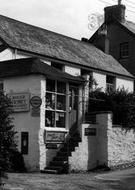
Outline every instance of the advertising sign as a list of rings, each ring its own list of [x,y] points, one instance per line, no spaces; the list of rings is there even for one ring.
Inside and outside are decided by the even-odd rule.
[[[29,93],[10,93],[12,94],[8,94],[8,96],[11,100],[13,108],[13,111],[16,112],[25,112],[29,111],[29,96],[30,98]]]
[[[42,99],[38,96],[33,96],[30,100],[30,102],[31,106],[35,108],[39,108],[40,107],[42,103]]]
[[[63,143],[65,140],[65,132],[53,131],[45,131],[45,143]]]

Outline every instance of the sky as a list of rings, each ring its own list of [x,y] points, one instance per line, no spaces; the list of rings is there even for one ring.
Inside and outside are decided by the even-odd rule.
[[[96,19],[101,17],[104,13],[104,7],[117,4],[117,0],[0,0],[0,14],[34,25],[65,35],[73,38],[80,39],[83,37],[88,38],[96,31],[100,23],[102,23],[103,19],[100,19],[100,22],[94,21],[98,24],[93,27],[88,27],[89,24],[91,24],[91,17],[94,13],[96,15]],[[134,0],[122,0],[123,4],[127,5],[126,18],[131,21],[135,22],[135,4]]]

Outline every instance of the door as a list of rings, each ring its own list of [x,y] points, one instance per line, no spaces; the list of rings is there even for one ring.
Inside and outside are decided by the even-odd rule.
[[[69,113],[69,129],[73,131],[75,131],[77,129],[78,113],[78,88],[74,86],[69,86],[69,110],[70,108]]]

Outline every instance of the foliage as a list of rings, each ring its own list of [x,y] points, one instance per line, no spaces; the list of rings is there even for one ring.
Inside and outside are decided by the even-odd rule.
[[[11,171],[14,170],[12,171],[19,172],[26,172],[27,171],[25,165],[23,156],[19,151],[15,150],[13,150],[11,155],[10,158],[10,162],[12,163],[11,167]]]
[[[0,178],[4,171],[8,170],[10,166],[10,161],[9,161],[11,153],[13,149],[16,149],[16,144],[14,136],[15,136],[15,133],[13,129],[12,118],[10,116],[12,112],[12,106],[10,101],[6,95],[1,91],[0,92]]]
[[[113,115],[113,123],[116,124],[121,125],[126,128],[135,128],[135,94],[133,93],[129,93],[123,89],[122,89],[115,91],[109,92],[111,93],[105,92],[101,92],[101,91],[97,89],[97,90],[90,92],[89,107],[89,112],[98,111],[112,111]]]

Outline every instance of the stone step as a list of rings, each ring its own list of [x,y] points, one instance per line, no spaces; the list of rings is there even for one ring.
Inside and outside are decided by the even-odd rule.
[[[53,161],[68,161],[68,157],[66,156],[58,156],[54,157]]]
[[[62,166],[62,167],[66,164],[68,164],[68,161],[52,161],[51,163],[50,161],[50,166]]]
[[[63,152],[68,152],[69,151],[70,152],[75,150],[75,146],[68,146],[70,147],[65,146],[61,148],[60,151]]]
[[[63,152],[61,151],[57,153],[57,156],[66,157],[67,157],[71,154],[67,152]]]
[[[52,172],[56,172],[57,170],[57,173],[61,173],[63,169],[63,166],[52,166],[50,165],[48,166],[44,169],[45,171],[50,170],[51,171],[52,169]]]
[[[48,169],[45,168],[45,169],[41,171],[41,173],[54,174],[58,174],[59,173],[58,170]]]

